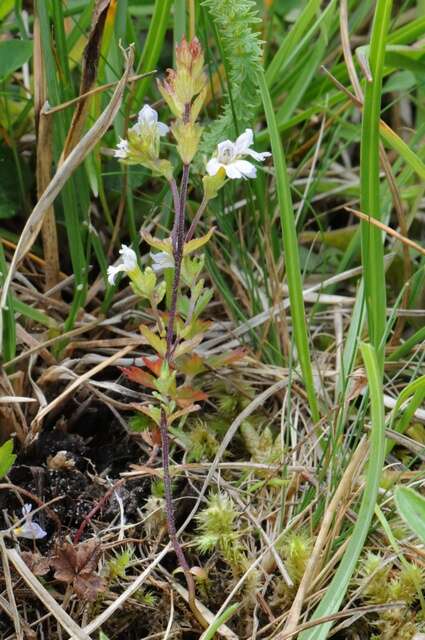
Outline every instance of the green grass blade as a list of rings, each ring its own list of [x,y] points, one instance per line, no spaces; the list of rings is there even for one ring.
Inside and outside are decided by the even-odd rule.
[[[379,484],[384,461],[385,440],[383,395],[381,370],[376,351],[370,344],[361,343],[360,348],[367,373],[371,405],[371,417],[372,427],[370,439],[370,450],[365,487],[355,526],[354,526],[350,540],[340,564],[319,605],[312,616],[313,620],[336,613],[339,609],[349,584],[365,542],[374,513],[376,500],[378,495]],[[328,636],[328,632],[333,623],[325,623],[299,634],[299,640],[325,640]]]
[[[383,71],[386,40],[392,5],[391,0],[378,0],[376,7],[372,29],[369,61],[372,78],[366,85],[362,123],[360,169],[361,191],[361,210],[376,218],[381,219],[380,187],[379,174],[380,169],[379,158],[379,128]],[[386,316],[386,295],[384,261],[383,233],[376,227],[363,220],[361,224],[362,248],[362,258],[364,270],[366,306],[370,339],[376,350],[382,370],[384,350],[381,343],[385,332]]]
[[[402,518],[409,527],[418,537],[425,544],[425,498],[411,488],[404,487],[400,487],[396,489],[394,497],[398,512]]]
[[[210,624],[209,628],[201,635],[201,640],[211,640],[215,637],[217,632],[224,623],[229,620],[231,616],[235,614],[240,607],[240,603],[235,603],[228,607],[214,622]]]
[[[1,311],[0,311],[3,315],[3,353],[0,349],[0,358],[7,362],[15,357],[16,353],[16,325],[14,313],[13,296],[9,293],[7,300],[7,308]],[[2,285],[6,276],[7,266],[2,243],[0,241],[0,285]]]
[[[309,0],[309,1],[295,23],[289,34],[284,39],[268,68],[266,74],[267,84],[270,88],[274,83],[276,79],[288,65],[297,53],[297,48],[310,24],[319,10],[321,4],[320,0]]]
[[[174,0],[174,45],[179,44],[182,39],[186,34],[186,0]],[[175,51],[174,54],[175,57]]]
[[[151,19],[148,33],[142,55],[139,62],[137,73],[143,73],[154,69],[158,61],[163,45],[164,39],[170,16],[171,8],[174,0],[156,0],[154,12]],[[136,101],[137,105],[141,103],[150,83],[153,80],[149,77],[141,80],[138,86],[136,94]]]
[[[315,422],[320,418],[313,376],[302,289],[302,282],[295,220],[287,170],[283,149],[278,130],[273,106],[264,73],[260,71],[259,78],[259,85],[269,131],[276,174],[276,182],[282,229],[286,268],[293,325],[294,336],[312,417]]]

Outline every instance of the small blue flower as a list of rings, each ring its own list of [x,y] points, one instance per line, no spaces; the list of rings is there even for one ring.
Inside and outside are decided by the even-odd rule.
[[[22,514],[24,521],[22,525],[14,529],[14,534],[19,537],[35,540],[44,538],[48,533],[37,523],[32,521],[32,513],[31,515],[32,505],[30,504],[24,504],[22,510]]]

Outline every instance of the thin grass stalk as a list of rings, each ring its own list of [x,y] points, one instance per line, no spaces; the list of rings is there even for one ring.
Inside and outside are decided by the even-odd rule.
[[[385,415],[384,411],[381,366],[378,355],[374,347],[369,344],[362,343],[360,347],[367,374],[371,405],[371,419],[372,427],[370,439],[370,449],[367,472],[364,490],[355,526],[341,562],[319,605],[312,616],[311,621],[337,613],[342,602],[363,548],[374,513],[385,455]],[[299,634],[299,640],[325,640],[332,625],[331,621]]]
[[[365,90],[361,137],[360,178],[361,195],[360,200],[361,210],[372,217],[381,219],[380,187],[379,172],[379,131],[383,70],[386,40],[392,5],[392,0],[378,0],[373,21],[369,61],[372,80],[367,82]],[[362,221],[361,226],[362,252],[362,260],[364,268],[365,292],[369,337],[376,350],[381,370],[383,370],[384,356],[384,347],[382,340],[385,332],[386,316],[386,292],[383,239],[383,232],[374,226]]]
[[[51,179],[51,170],[53,151],[52,123],[49,117],[43,114],[42,109],[47,97],[47,91],[39,21],[36,14],[34,22],[34,54],[33,58],[34,74],[34,102],[37,139],[37,161],[36,165],[37,195],[40,198]],[[58,240],[54,209],[52,205],[46,213],[42,228],[43,251],[46,265],[45,272],[45,291],[53,288],[60,280],[60,266]]]
[[[278,130],[273,106],[264,73],[260,72],[259,77],[260,92],[262,97],[270,138],[276,173],[276,183],[282,230],[282,238],[285,255],[285,261],[291,307],[294,335],[297,351],[312,417],[315,423],[319,421],[320,416],[313,376],[302,288],[302,282],[295,220],[288,176],[283,149]]]

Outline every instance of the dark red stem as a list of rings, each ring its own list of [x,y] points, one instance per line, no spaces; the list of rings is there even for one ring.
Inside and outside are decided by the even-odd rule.
[[[104,505],[111,496],[114,491],[126,481],[122,479],[111,486],[101,499],[99,500],[91,510],[85,517],[82,522],[73,539],[73,544],[77,546],[84,531],[84,530],[94,516]]]

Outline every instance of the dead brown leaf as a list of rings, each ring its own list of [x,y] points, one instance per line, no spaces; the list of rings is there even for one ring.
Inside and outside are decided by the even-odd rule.
[[[101,550],[100,545],[95,539],[76,545],[66,543],[56,549],[56,554],[50,559],[50,564],[55,571],[54,577],[58,580],[72,586],[76,594],[85,600],[92,602],[96,600],[98,594],[104,591],[106,587],[104,580],[96,573],[97,565]]]
[[[50,568],[50,563],[49,559],[45,557],[38,553],[34,553],[29,551],[25,551],[20,554],[26,564],[35,576],[44,576],[49,572]]]

